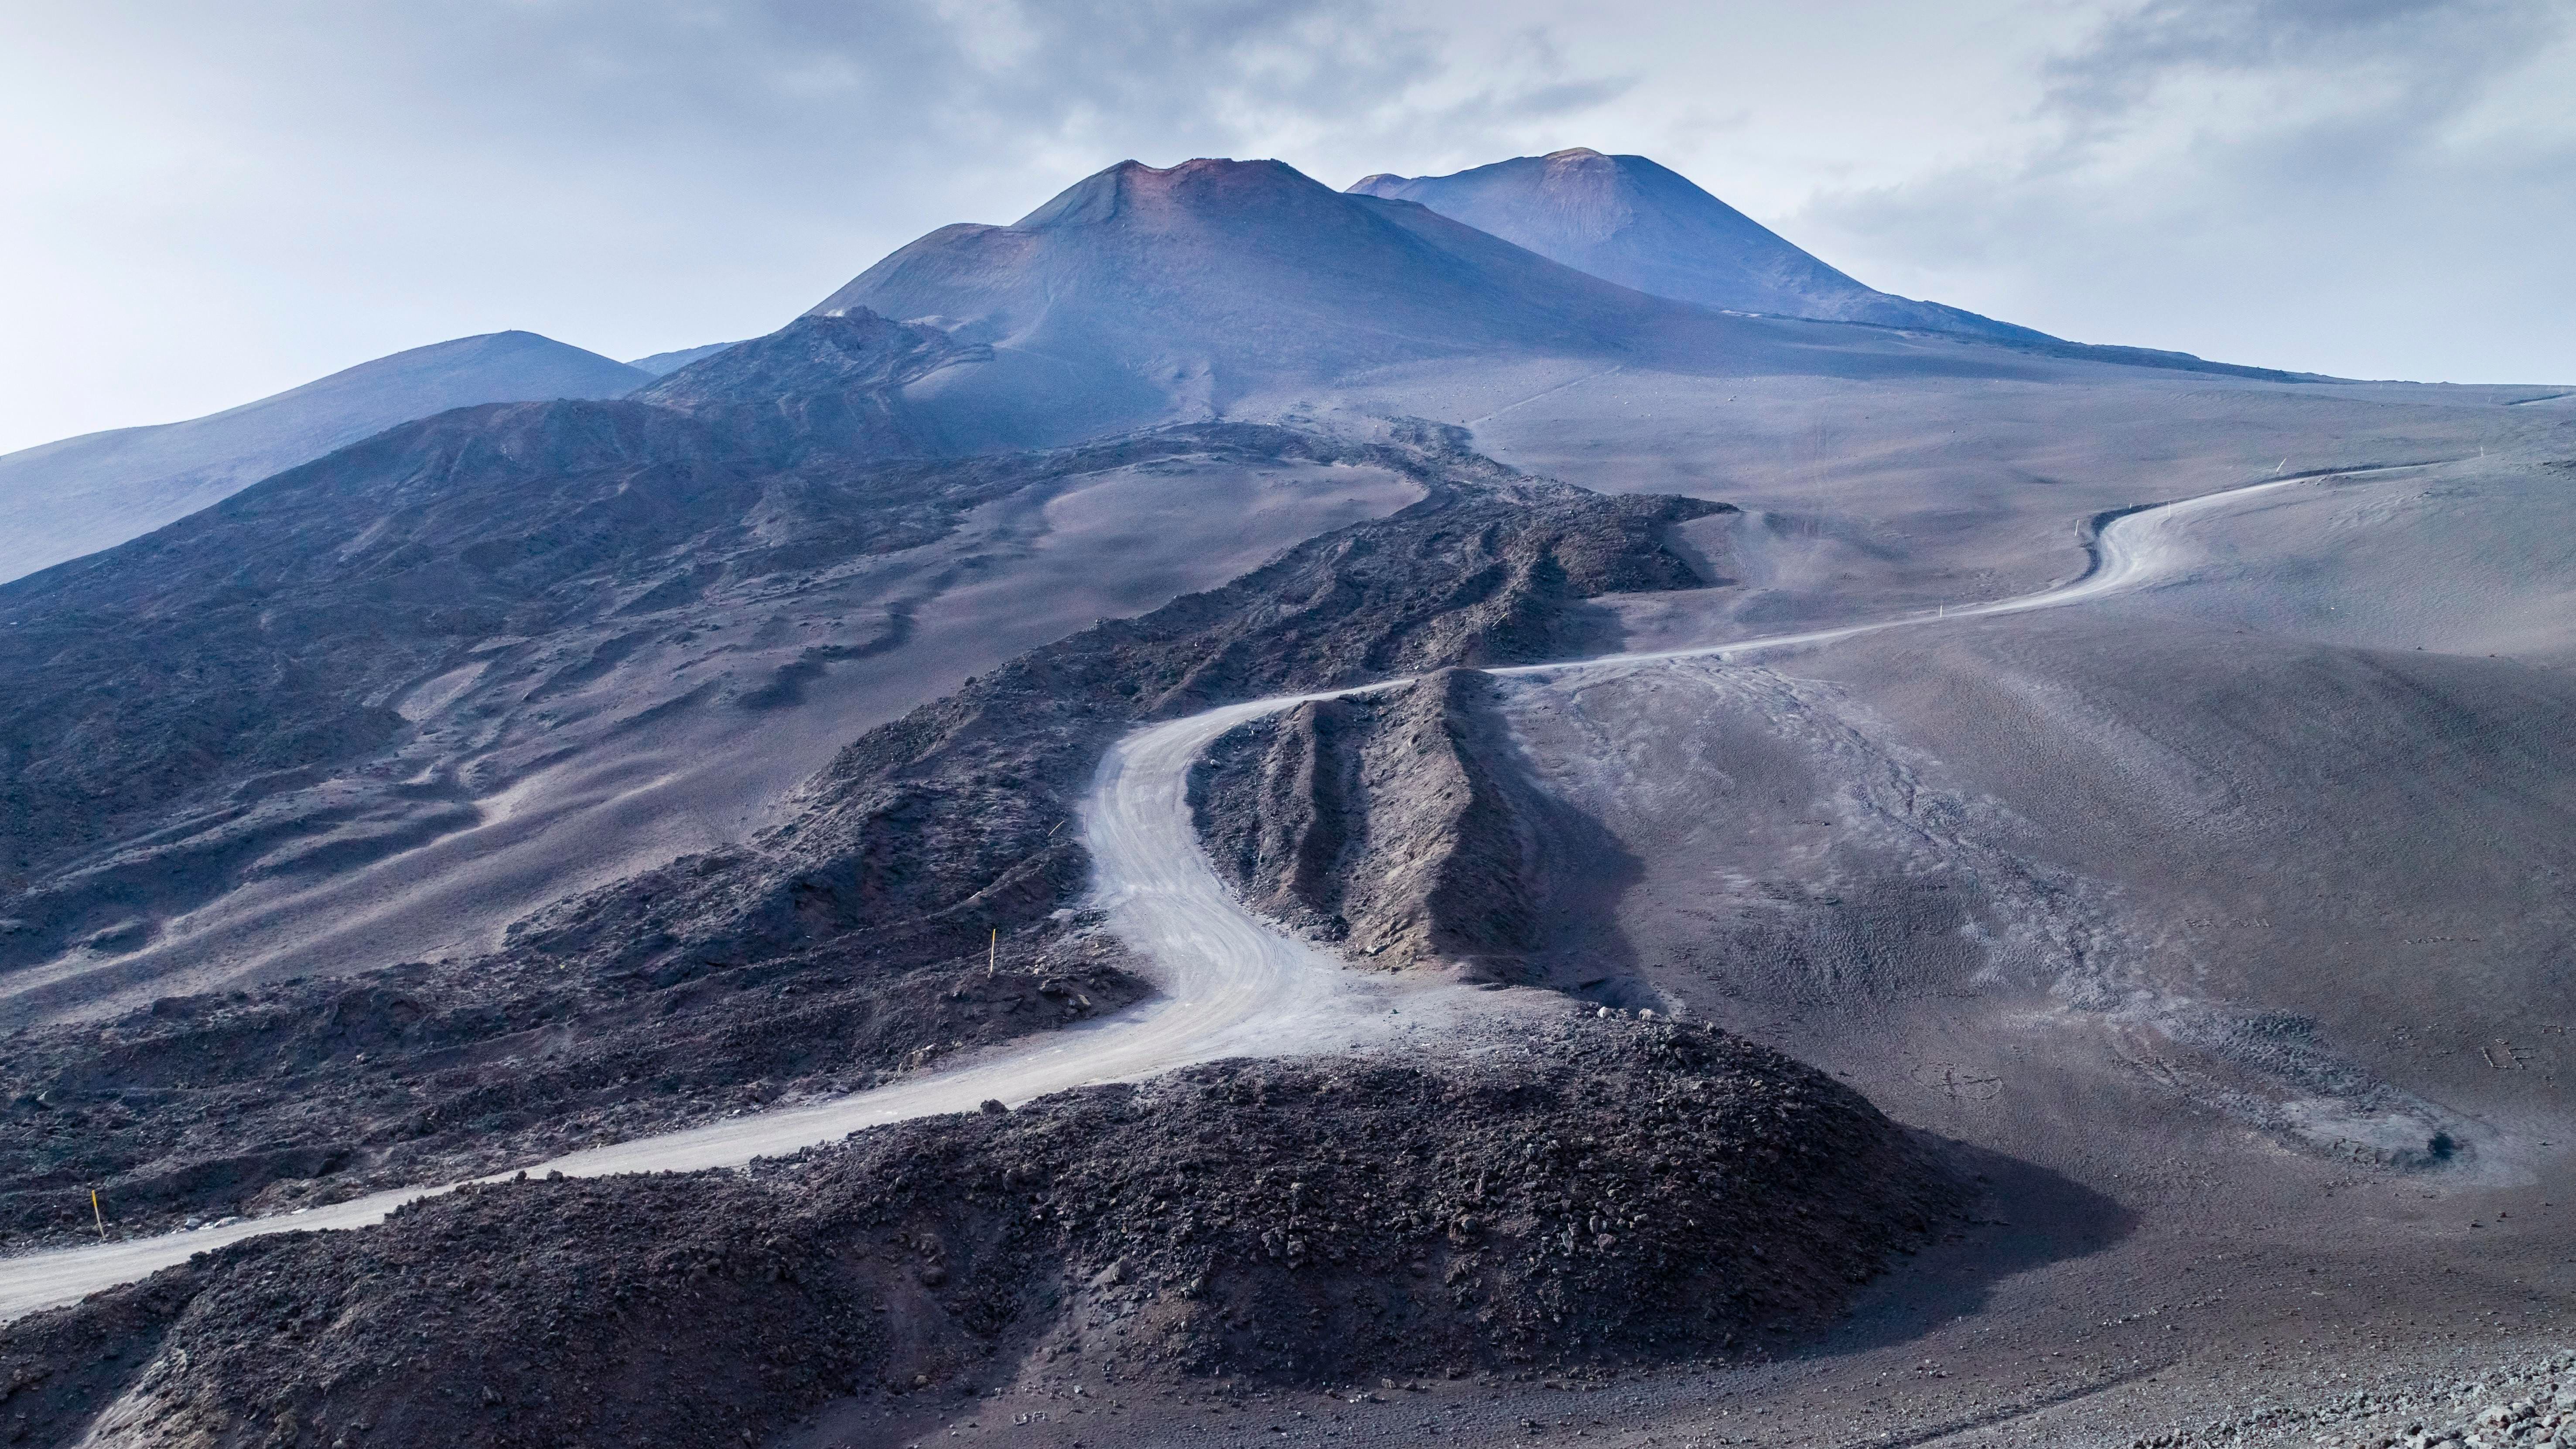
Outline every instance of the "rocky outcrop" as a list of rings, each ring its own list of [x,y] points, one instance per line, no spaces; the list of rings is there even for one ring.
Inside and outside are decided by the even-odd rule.
[[[677,370],[631,395],[634,400],[686,413],[708,424],[728,451],[769,455],[782,464],[816,451],[847,460],[939,452],[915,424],[900,391],[944,369],[985,360],[990,348],[962,343],[937,327],[892,321],[862,309],[846,314],[804,317],[773,334],[727,347]]]
[[[1112,940],[1094,935],[1009,942],[994,973],[981,952],[904,971],[862,971],[828,960],[801,959],[614,982],[550,981],[524,971],[479,981],[455,969],[416,964],[351,979],[172,998],[106,1027],[41,1028],[12,1035],[0,1080],[0,1229],[9,1241],[74,1236],[90,1221],[92,1188],[119,1233],[175,1228],[218,1217],[283,1212],[404,1184],[444,1182],[798,1098],[858,1091],[961,1052],[1086,1021],[1147,994]]]
[[[874,1405],[998,1390],[1044,1402],[1069,1386],[1217,1380],[1254,1385],[1757,1354],[1829,1320],[1891,1257],[1935,1236],[1960,1199],[1926,1151],[1850,1089],[1768,1051],[1702,1028],[1570,1014],[1505,1048],[1433,1061],[1222,1062],[1142,1085],[1082,1089],[1021,1107],[894,1126],[738,1174],[507,1183],[413,1206],[377,1229],[255,1240],[0,1332],[0,1382],[29,1384],[12,1402],[32,1443],[252,1445],[280,1442],[479,1445],[757,1442],[834,1403],[870,1408],[851,1443],[903,1442]]]
[[[1488,707],[1491,679],[1475,671],[1442,670],[1401,688],[1313,703],[1240,727],[1218,741],[1192,777],[1192,806],[1215,861],[1258,910],[1341,943],[1358,960],[1389,967],[1444,966],[1477,980],[1528,980],[1527,959],[1540,948],[1545,871],[1539,804],[1519,782],[1502,725]]]

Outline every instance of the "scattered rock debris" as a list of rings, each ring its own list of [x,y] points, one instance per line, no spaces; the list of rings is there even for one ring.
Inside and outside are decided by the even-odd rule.
[[[2282,1398],[2244,1406],[2218,1418],[2139,1436],[2129,1449],[2198,1449],[2202,1446],[2317,1446],[2322,1449],[2548,1449],[2576,1444],[2576,1354],[2563,1352],[2496,1365],[2474,1375],[2357,1387],[2332,1397]]]
[[[1022,1105],[882,1128],[739,1173],[511,1182],[414,1204],[377,1229],[252,1239],[125,1288],[0,1329],[0,1382],[24,1383],[8,1404],[33,1442],[280,1443],[719,1443],[761,1438],[833,1400],[1056,1382],[1206,1381],[1305,1384],[1762,1354],[1823,1323],[1895,1253],[1925,1241],[1962,1203],[1928,1150],[1847,1088],[1769,1051],[1697,1026],[1571,1016],[1520,1041],[1451,1059],[1215,1063],[1142,1085],[1089,1088]]]
[[[799,959],[592,980],[486,979],[475,992],[438,967],[411,966],[353,981],[299,981],[261,990],[166,999],[114,1025],[30,1029],[10,1037],[0,1083],[0,1227],[13,1242],[88,1238],[93,1186],[115,1233],[151,1232],[332,1202],[390,1186],[451,1181],[794,1099],[852,1092],[980,1046],[1089,1019],[1147,994],[1113,937],[1076,931],[1013,941],[993,973],[982,955],[911,970],[870,970],[865,959]]]

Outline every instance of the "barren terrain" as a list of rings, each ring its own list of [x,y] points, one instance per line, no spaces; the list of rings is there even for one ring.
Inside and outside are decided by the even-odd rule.
[[[2572,1281],[2562,1205],[2576,1126],[2556,1077],[2576,951],[2576,413],[2548,388],[2440,389],[1945,334],[1719,315],[1584,278],[1416,207],[1336,196],[1282,167],[1113,168],[1010,228],[947,228],[871,270],[787,331],[674,372],[645,399],[449,415],[284,477],[62,583],[0,588],[13,677],[55,690],[11,723],[10,1152],[29,1235],[60,1240],[105,1178],[124,1241],[0,1261],[1,1411],[34,1441],[2128,1444],[2545,1440]],[[527,1165],[359,1232],[280,1236],[276,1219],[148,1237],[138,1230],[258,1205],[325,1202],[301,1224],[357,1228],[446,1176]],[[403,570],[468,582],[495,612],[442,622],[411,614]],[[276,550],[297,500],[424,496],[427,508],[369,506]],[[299,734],[252,728],[262,690],[304,690]],[[159,689],[119,693],[125,652],[164,639]],[[174,625],[184,612],[221,645],[194,674]]]

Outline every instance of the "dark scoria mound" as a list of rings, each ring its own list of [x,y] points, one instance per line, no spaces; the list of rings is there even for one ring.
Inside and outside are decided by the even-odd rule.
[[[936,453],[900,399],[900,390],[946,368],[984,360],[990,349],[961,343],[934,327],[896,323],[861,309],[828,317],[806,317],[762,338],[721,349],[635,392],[634,400],[687,413],[714,428],[728,451],[765,453],[782,466],[805,463],[818,453],[847,461],[866,461],[891,455]]]
[[[1493,681],[1473,671],[1445,670],[1398,690],[1311,703],[1240,726],[1215,742],[1191,775],[1191,806],[1216,866],[1255,908],[1331,940],[1348,940],[1361,958],[1388,966],[1459,964],[1470,979],[1538,980],[1549,859],[1579,825],[1521,782],[1504,726],[1488,706]]]
[[[0,1372],[27,1381],[28,1433],[65,1443],[95,1421],[95,1443],[371,1442],[412,1444],[713,1443],[757,1440],[850,1395],[999,1388],[1045,1399],[1075,1383],[1202,1376],[1276,1384],[1517,1366],[1654,1362],[1749,1351],[1752,1334],[1812,1327],[1955,1206],[1929,1155],[1849,1089],[1768,1051],[1702,1028],[1585,1017],[1449,1062],[1218,1063],[1144,1085],[1085,1089],[1004,1111],[885,1128],[740,1175],[521,1182],[418,1205],[374,1230],[253,1241],[0,1333]]]

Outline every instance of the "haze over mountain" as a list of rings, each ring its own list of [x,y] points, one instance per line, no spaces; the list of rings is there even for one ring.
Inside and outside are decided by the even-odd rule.
[[[82,435],[0,456],[0,566],[3,581],[120,543],[199,510],[251,483],[399,423],[457,407],[493,402],[618,396],[650,380],[652,374],[530,332],[512,331],[454,339],[382,357],[269,397],[190,421]]]
[[[1737,311],[1961,332],[2026,341],[2055,340],[2042,333],[1947,306],[1899,297],[1872,289],[1790,243],[1678,174],[1645,157],[1571,148],[1536,157],[1521,157],[1435,178],[1372,174],[1348,188],[1354,194],[1413,201],[1563,264],[1650,294]]]

